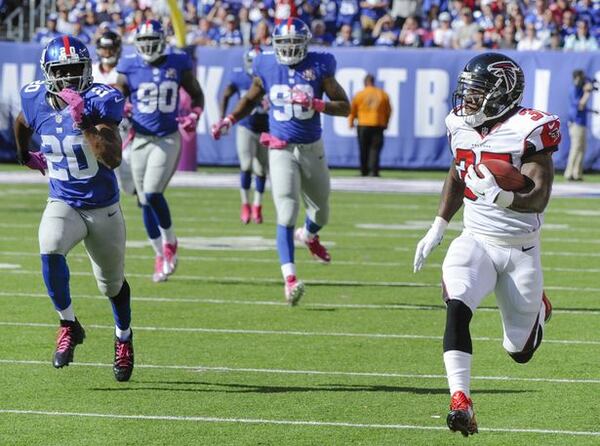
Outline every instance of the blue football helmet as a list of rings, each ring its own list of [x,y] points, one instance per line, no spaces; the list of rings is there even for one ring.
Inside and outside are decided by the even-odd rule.
[[[278,63],[285,65],[294,65],[300,62],[306,57],[308,50],[308,45],[312,37],[312,35],[307,25],[301,20],[297,18],[290,18],[283,21],[274,28],[272,35],[273,46]]]
[[[262,49],[259,47],[253,47],[249,49],[244,53],[244,69],[248,74],[252,76],[253,74],[253,62],[255,58],[256,58],[258,54],[262,53]]]
[[[64,35],[53,39],[47,45],[43,51],[40,61],[41,68],[45,78],[46,87],[47,91],[53,94],[57,94],[64,88],[69,88],[80,93],[85,91],[91,87],[93,81],[92,70],[92,63],[89,52],[85,44],[76,38],[71,36]]]
[[[134,39],[134,44],[138,53],[142,58],[145,61],[150,63],[155,61],[164,54],[166,46],[166,35],[160,22],[156,20],[148,20],[137,27]]]

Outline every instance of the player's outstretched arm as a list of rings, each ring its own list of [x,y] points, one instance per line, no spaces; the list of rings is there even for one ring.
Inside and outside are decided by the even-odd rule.
[[[122,157],[122,143],[117,124],[110,124],[102,123],[95,126],[85,127],[82,131],[83,135],[90,145],[92,152],[98,161],[111,169],[118,167],[121,163]]]
[[[465,184],[460,179],[453,163],[444,184],[437,215],[431,227],[426,234],[417,245],[414,258],[413,269],[415,273],[422,269],[426,259],[429,255],[437,246],[441,244],[445,231],[449,222],[462,205]]]
[[[549,202],[554,175],[554,168],[551,153],[547,152],[540,152],[526,158],[523,162],[521,169],[521,173],[532,180],[533,185],[525,192],[515,192],[513,201],[509,208],[515,211],[526,213],[542,213]]]
[[[231,83],[225,87],[224,91],[223,96],[220,102],[220,117],[223,118],[226,116],[227,107],[232,96],[234,96],[238,91],[235,84]]]
[[[26,122],[22,111],[17,117],[14,124],[14,133],[16,141],[17,149],[17,161],[22,165],[26,164],[29,160],[29,153],[28,148],[30,144],[31,138],[33,134],[33,129],[30,128]]]
[[[123,96],[127,98],[130,94],[130,90],[129,88],[127,76],[123,74],[118,74],[117,80],[115,85],[113,86],[117,89],[123,94]]]
[[[334,77],[328,77],[323,80],[323,89],[331,101],[325,102],[324,113],[335,116],[342,116],[347,117],[350,113],[350,104],[347,96],[344,90]]]
[[[231,114],[236,122],[252,113],[253,110],[260,104],[265,92],[262,81],[260,77],[255,76],[248,91],[235,106]]]
[[[203,91],[194,74],[192,70],[186,70],[182,72],[181,85],[184,89],[190,96],[192,100],[192,108],[198,107],[204,110],[204,104],[205,100]]]

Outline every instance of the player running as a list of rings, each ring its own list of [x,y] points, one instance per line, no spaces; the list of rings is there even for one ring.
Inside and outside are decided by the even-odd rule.
[[[98,59],[92,66],[92,73],[93,77],[96,82],[116,87],[118,74],[116,68],[122,52],[122,41],[120,35],[113,31],[107,30],[96,40],[96,51]],[[131,104],[128,102],[125,103],[125,115],[122,120],[119,127],[122,144],[122,161],[119,167],[115,170],[120,190],[131,195],[135,194],[135,187],[132,175],[130,161],[131,152],[129,149],[131,140],[133,133],[129,119]]]
[[[241,201],[240,220],[247,225],[251,219],[255,223],[259,224],[263,222],[262,209],[262,201],[268,169],[268,152],[266,147],[260,144],[260,134],[268,131],[268,112],[261,104],[254,109],[251,114],[239,121],[236,134],[237,152],[240,163]],[[230,98],[234,95],[244,96],[252,84],[253,72],[252,64],[257,55],[261,52],[261,48],[252,48],[244,53],[244,67],[235,69],[231,72],[230,82],[225,89],[221,103],[221,119],[225,118],[227,108]],[[249,192],[252,180],[252,172],[255,176],[255,187],[254,200],[251,207],[249,201]]]
[[[195,77],[190,57],[184,53],[176,51],[166,52],[166,37],[161,24],[154,19],[141,24],[136,31],[134,42],[138,54],[122,57],[117,67],[118,75],[117,86],[131,101],[133,106],[131,119],[135,135],[131,145],[131,165],[134,182],[141,205],[144,224],[151,244],[156,254],[153,281],[158,282],[167,280],[167,276],[174,272],[177,264],[177,252],[178,244],[164,192],[177,166],[181,149],[178,125],[185,131],[193,130],[196,126],[204,105],[204,95]],[[178,92],[180,85],[192,97],[192,113],[183,117],[177,117],[179,97]]]
[[[475,311],[485,296],[494,291],[501,314],[504,331],[503,347],[517,363],[527,363],[541,344],[545,322],[549,320],[552,308],[544,293],[539,239],[544,210],[550,197],[554,171],[552,157],[561,139],[558,116],[520,106],[524,88],[524,72],[513,60],[499,53],[484,53],[470,60],[459,77],[454,97],[454,108],[445,120],[454,159],[445,182],[437,215],[431,228],[417,246],[414,262],[414,272],[419,271],[432,250],[440,244],[448,223],[464,203],[464,231],[450,245],[443,263],[443,293],[447,308],[446,326],[443,340],[444,360],[451,396],[450,411],[447,418],[448,427],[467,436],[478,431],[470,395],[472,347],[469,325]],[[489,159],[500,159],[511,163],[533,182],[528,189],[520,192],[509,192],[501,189],[488,169],[480,164],[481,178],[475,172],[474,165]]]
[[[80,40],[69,36],[61,36],[50,41],[42,53],[41,64],[45,80],[32,82],[21,90],[22,111],[15,121],[15,131],[19,162],[44,173],[48,168],[50,192],[48,201],[40,223],[39,236],[43,278],[49,295],[60,317],[60,328],[53,360],[54,367],[61,368],[73,361],[75,347],[84,341],[85,331],[75,316],[70,294],[69,273],[66,257],[73,247],[83,241],[92,265],[98,288],[111,301],[116,328],[115,351],[113,371],[117,381],[128,381],[133,371],[134,359],[131,327],[130,288],[124,276],[125,242],[125,225],[119,204],[119,191],[113,170],[121,163],[121,143],[118,127],[123,111],[124,98],[119,91],[109,86],[93,83],[91,61],[87,48]],[[28,152],[33,132],[41,136],[41,152]]]
[[[318,232],[328,222],[329,210],[330,178],[322,140],[321,113],[338,116],[348,116],[351,107],[344,91],[335,78],[336,62],[332,54],[307,51],[311,35],[306,23],[292,17],[276,26],[272,36],[274,52],[265,52],[257,56],[253,65],[254,78],[248,93],[240,100],[231,114],[212,126],[212,134],[215,139],[228,132],[231,126],[254,110],[265,96],[269,101],[269,122],[270,134],[263,134],[261,139],[269,148],[269,162],[273,196],[277,214],[277,244],[285,286],[284,290],[287,302],[291,305],[297,304],[304,292],[304,284],[297,279],[294,258],[294,238],[304,243],[316,259],[327,264],[332,258],[320,242]],[[304,226],[294,233],[300,202],[300,195],[304,201],[307,213]],[[324,93],[329,97],[329,103],[321,99]]]

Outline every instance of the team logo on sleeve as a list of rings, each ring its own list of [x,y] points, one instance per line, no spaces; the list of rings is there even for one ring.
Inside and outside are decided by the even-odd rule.
[[[165,77],[167,79],[176,79],[177,77],[177,70],[174,68],[169,68],[166,70]]]
[[[488,67],[488,71],[497,77],[501,79],[504,84],[507,93],[511,92],[515,87],[517,83],[517,79],[518,73],[520,69],[516,64],[511,61],[500,61],[490,64]]]
[[[314,70],[312,68],[308,68],[301,73],[301,77],[304,79],[308,81],[312,81],[316,79],[316,75]]]

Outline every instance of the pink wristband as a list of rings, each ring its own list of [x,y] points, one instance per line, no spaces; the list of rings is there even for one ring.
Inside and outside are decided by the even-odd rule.
[[[322,100],[317,98],[314,98],[312,101],[312,108],[316,111],[320,113],[321,113],[324,111],[325,107],[325,101]]]

